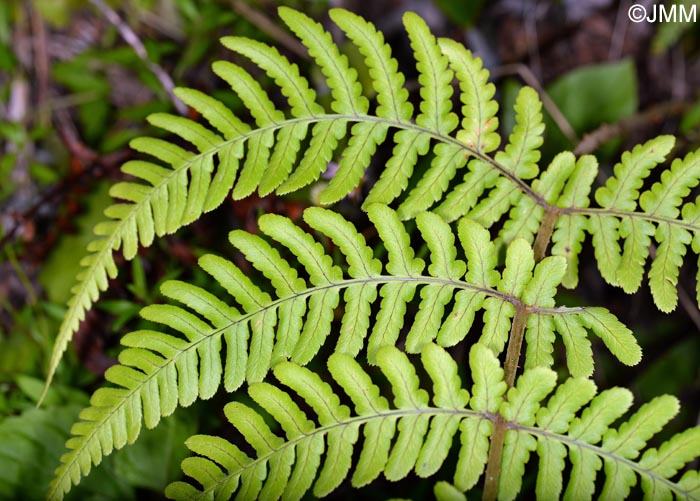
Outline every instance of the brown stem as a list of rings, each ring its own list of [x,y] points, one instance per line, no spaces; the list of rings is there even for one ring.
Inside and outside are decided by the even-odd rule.
[[[682,114],[691,106],[692,102],[684,101],[670,101],[672,102],[661,103],[633,116],[623,118],[617,122],[610,124],[602,124],[595,130],[585,135],[583,139],[579,142],[574,150],[574,154],[578,156],[591,153],[598,149],[601,145],[608,141],[617,137],[624,136],[637,129],[662,122],[665,120]]]
[[[555,225],[560,213],[560,208],[553,206],[545,207],[546,212],[537,234],[533,247],[535,261],[537,262],[541,261],[544,257],[552,235]]]
[[[501,472],[502,455],[506,429],[505,422],[501,415],[497,414],[495,419],[492,433],[490,439],[491,444],[489,450],[483,495],[482,496],[482,501],[493,501],[497,499],[500,474]]]
[[[174,84],[172,79],[161,66],[150,60],[145,47],[143,43],[134,31],[124,22],[116,11],[109,6],[102,0],[89,0],[118,31],[120,35],[126,43],[130,45],[134,51],[152,73],[156,76],[164,90],[168,95],[175,108],[180,115],[186,116],[188,113],[188,108],[174,93]]]
[[[527,319],[529,312],[528,307],[522,303],[517,303],[516,309],[512,324],[504,365],[505,377],[505,382],[510,389],[514,384],[519,362]]]
[[[501,416],[497,415],[493,426],[493,430],[490,439],[490,445],[487,463],[485,483],[482,499],[486,501],[494,501],[497,497],[505,435],[507,430],[506,423]],[[511,388],[514,384],[521,352],[528,313],[527,305],[518,302],[511,328],[504,366],[506,387]]]
[[[557,126],[572,144],[578,144],[580,140],[577,134],[557,105],[550,97],[541,84],[536,76],[526,64],[509,64],[495,68],[491,73],[493,78],[497,78],[504,75],[516,74],[528,85],[537,91],[544,107],[550,115]]]
[[[505,436],[507,431],[506,422],[500,415],[496,415],[490,440],[490,445],[485,477],[485,483],[482,497],[483,501],[493,501],[497,498]],[[521,353],[527,319],[529,312],[527,305],[520,302],[515,305],[516,309],[510,332],[504,365],[504,377],[508,390],[514,385]],[[534,255],[536,263],[541,261],[544,257],[552,235],[554,227],[560,213],[560,208],[553,206],[548,206],[534,244]]]

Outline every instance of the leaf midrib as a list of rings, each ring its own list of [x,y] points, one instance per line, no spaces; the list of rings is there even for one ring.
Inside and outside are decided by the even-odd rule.
[[[128,394],[124,396],[119,405],[113,408],[99,424],[93,430],[82,443],[80,447],[72,450],[75,454],[73,460],[68,463],[62,463],[65,469],[61,476],[54,479],[56,487],[60,485],[65,477],[76,465],[88,446],[95,438],[101,428],[109,423],[113,415],[128,401],[136,395],[140,399],[140,391],[155,377],[171,364],[175,364],[180,357],[192,350],[198,349],[201,344],[209,341],[211,337],[221,335],[226,331],[241,323],[247,322],[256,316],[277,308],[286,301],[291,301],[310,296],[321,291],[333,288],[341,289],[357,285],[363,285],[375,283],[379,285],[392,282],[418,282],[424,285],[445,285],[460,289],[471,290],[512,303],[521,303],[520,299],[490,288],[477,286],[464,282],[434,277],[418,276],[397,277],[380,275],[376,277],[368,277],[356,279],[350,279],[309,288],[299,293],[276,299],[254,311],[244,313],[225,326],[217,327],[196,341],[189,341],[189,346],[170,358],[164,358],[165,363],[151,373],[137,386],[130,390],[119,384],[118,389],[127,390]],[[580,307],[539,308],[532,306],[528,306],[530,313],[551,314],[577,314],[586,308]]]

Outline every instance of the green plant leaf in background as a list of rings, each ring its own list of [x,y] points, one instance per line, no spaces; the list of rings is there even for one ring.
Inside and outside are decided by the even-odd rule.
[[[19,415],[7,418],[0,423],[0,499],[43,499],[53,474],[53,469],[63,449],[63,445],[69,434],[70,427],[83,405],[71,404],[40,409],[32,408]],[[73,499],[134,499],[134,493],[132,488],[110,475],[105,468],[96,468],[94,477],[83,483],[73,492]]]
[[[169,483],[181,476],[180,462],[190,454],[184,443],[186,439],[198,430],[197,421],[193,413],[188,409],[178,409],[170,419],[166,420],[157,428],[150,430],[146,430],[143,434],[133,445],[114,457],[115,472],[119,478],[136,487],[147,488],[162,492]]]
[[[437,7],[453,22],[462,26],[473,26],[476,22],[478,18],[485,1],[483,0],[473,0],[466,2],[462,0],[436,0]]]
[[[110,99],[110,84],[103,72],[95,71],[92,67],[96,62],[86,53],[68,61],[56,63],[52,66],[52,76],[54,80],[64,86],[72,92],[74,97],[78,96],[83,101],[78,108],[78,115],[82,135],[87,142],[92,145],[96,143],[108,127],[111,110]]]
[[[547,87],[546,91],[559,108],[577,134],[581,136],[593,130],[602,124],[615,122],[636,112],[638,108],[638,86],[634,61],[628,58],[617,62],[589,66],[576,69],[562,76]],[[546,133],[543,150],[543,158],[550,158],[561,150],[571,149],[575,146],[565,137],[547,113],[545,117]],[[600,152],[604,156],[612,153],[614,148],[609,147]]]

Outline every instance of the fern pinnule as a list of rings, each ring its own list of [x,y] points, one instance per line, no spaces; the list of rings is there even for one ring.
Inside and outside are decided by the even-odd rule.
[[[404,87],[405,77],[398,69],[398,62],[392,57],[391,48],[384,40],[383,35],[372,25],[357,15],[338,9],[334,9],[329,12],[332,19],[355,45],[364,57],[376,96],[377,104],[375,112],[377,116],[398,123],[409,124],[413,113],[413,106],[408,99],[409,93]],[[430,138],[413,129],[403,129],[396,132],[394,139],[395,147],[380,177],[366,198],[366,206],[375,203],[389,203],[405,189],[419,155],[424,155],[428,150]]]
[[[439,41],[441,50],[447,57],[459,83],[461,91],[460,98],[463,105],[462,112],[462,129],[458,131],[456,136],[459,141],[480,153],[488,153],[495,150],[500,145],[500,137],[496,131],[498,127],[498,119],[496,115],[498,108],[497,102],[491,99],[495,93],[495,87],[492,83],[488,83],[488,71],[482,67],[481,59],[475,57],[462,45],[452,40],[443,38]]]
[[[333,21],[359,49],[360,53],[364,56],[378,104],[376,112],[378,116],[393,120],[398,122],[410,120],[413,111],[413,107],[408,100],[408,92],[404,87],[405,77],[398,70],[398,62],[392,57],[390,44],[385,43],[383,34],[376,29],[373,24],[353,13],[342,9],[335,8],[328,12]]]
[[[578,257],[583,248],[583,242],[585,238],[585,231],[588,227],[588,219],[582,214],[573,214],[563,211],[559,215],[552,236],[552,244],[551,254],[565,257],[567,261],[567,271],[561,283],[568,288],[575,288],[578,283]],[[585,155],[577,159],[575,167],[556,203],[557,207],[585,208],[589,206],[591,187],[598,171],[598,164],[596,158],[591,155]]]
[[[298,66],[292,63],[275,48],[266,44],[248,38],[233,36],[227,36],[220,40],[225,47],[248,58],[272,78],[288,101],[291,108],[291,113],[296,116],[311,116],[325,112],[323,107],[316,102],[316,92],[310,87],[307,79],[300,74]]]
[[[420,85],[420,111],[415,120],[417,125],[426,129],[435,131],[447,137],[458,126],[458,117],[452,110],[452,81],[455,73],[449,68],[448,58],[442,54],[441,49],[425,22],[414,13],[407,13],[404,17],[404,22],[416,60],[416,66],[419,72],[418,81]],[[434,202],[442,198],[457,170],[466,164],[466,154],[455,144],[438,143],[434,150],[435,156],[429,168],[401,204],[398,211],[401,218],[406,219],[429,208]]]
[[[362,86],[358,80],[358,74],[355,68],[350,67],[347,57],[341,53],[328,32],[317,22],[300,12],[286,7],[280,7],[279,16],[307,48],[311,56],[318,65],[325,77],[333,99],[330,106],[333,111],[340,115],[346,114],[353,115],[365,114],[369,108],[369,101],[363,94]]]

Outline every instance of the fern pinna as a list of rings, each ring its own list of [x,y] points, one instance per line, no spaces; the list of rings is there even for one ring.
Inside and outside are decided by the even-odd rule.
[[[467,218],[460,221],[456,239],[448,223],[433,213],[422,213],[416,216],[416,225],[429,251],[430,265],[415,256],[406,228],[392,209],[375,203],[367,211],[389,255],[385,271],[362,235],[339,215],[326,209],[310,208],[303,213],[306,224],[335,243],[346,263],[335,264],[319,242],[283,216],[267,215],[260,217],[260,231],[296,257],[285,259],[265,238],[238,230],[231,232],[230,240],[269,281],[275,295],[268,294],[234,263],[213,255],[202,256],[200,264],[231,296],[230,302],[185,282],[171,281],[163,285],[163,293],[184,306],[150,305],[142,311],[143,316],[177,332],[139,331],[124,336],[120,364],[108,370],[106,378],[119,387],[98,389],[75,428],[52,488],[58,497],[105,455],[136,440],[143,422],[151,428],[180,405],[190,405],[196,398],[211,398],[221,383],[231,392],[246,382],[254,385],[264,380],[270,368],[291,362],[304,365],[314,358],[331,333],[334,312],[342,298],[344,313],[333,351],[354,358],[366,347],[367,362],[381,366],[382,350],[397,345],[402,329],[408,331],[403,339],[407,353],[420,353],[435,341],[442,346],[453,346],[465,338],[477,312],[482,312],[483,327],[478,339],[479,353],[489,353],[497,367],[496,355],[502,352],[518,318],[525,331],[527,370],[552,366],[555,334],[562,338],[571,374],[582,379],[593,373],[593,357],[587,330],[599,336],[612,353],[625,364],[636,364],[642,354],[632,334],[613,315],[600,307],[556,307],[553,297],[565,271],[565,258],[551,255],[535,265],[534,251],[523,238],[509,244],[502,273],[497,270],[496,248],[485,229]],[[502,370],[484,373],[490,393],[504,387]],[[405,321],[407,303],[417,294],[421,298],[413,323]],[[289,469],[294,458],[291,448],[283,460]],[[482,449],[488,436],[484,429],[480,441]],[[352,451],[352,436],[342,447]],[[317,488],[316,493],[326,493],[333,488]],[[229,489],[237,480],[232,478],[225,481]],[[299,268],[308,276],[307,280],[298,275]],[[379,303],[378,311],[372,315],[374,303]],[[259,472],[248,472],[259,481]],[[321,455],[318,444],[310,446]],[[515,405],[510,397],[506,407]],[[488,410],[496,414],[498,406]]]
[[[492,352],[479,343],[472,348],[469,358],[473,384],[469,393],[458,376],[458,366],[444,349],[430,342],[421,351],[421,365],[430,378],[423,387],[408,356],[390,345],[377,351],[377,364],[392,387],[393,405],[352,356],[336,353],[328,359],[328,371],[347,397],[342,397],[315,373],[288,361],[275,366],[274,375],[284,388],[267,383],[253,383],[248,391],[259,410],[235,401],[224,408],[230,422],[256,453],[252,458],[224,438],[194,435],[186,443],[198,456],[184,460],[183,471],[199,483],[199,487],[176,481],[165,492],[172,499],[270,499],[299,500],[310,488],[318,498],[331,492],[350,474],[354,448],[360,451],[351,479],[353,487],[362,487],[382,474],[396,482],[413,471],[420,477],[432,477],[443,465],[453,441],[459,436],[459,453],[451,484],[435,485],[437,499],[467,499],[462,493],[477,484],[487,461],[490,436],[498,417],[506,421],[505,450],[499,485],[499,499],[514,500],[520,490],[524,468],[533,452],[540,462],[536,483],[537,499],[558,499],[563,490],[566,499],[590,499],[594,493],[597,473],[603,465],[606,475],[600,498],[624,499],[639,479],[646,499],[686,499],[700,492],[698,471],[686,471],[677,482],[670,479],[700,450],[700,428],[694,428],[640,454],[641,449],[679,409],[675,397],[659,397],[644,406],[616,428],[609,426],[626,412],[633,400],[630,391],[617,387],[598,393],[594,382],[573,377],[558,385],[555,372],[541,367],[526,370],[509,390],[503,379],[504,372]],[[260,410],[280,425],[282,436],[271,430]],[[314,413],[303,412],[291,396],[304,400]],[[571,470],[568,481],[564,482],[563,471],[568,458]]]
[[[221,204],[231,191],[235,200],[253,194],[290,193],[316,182],[332,160],[339,168],[318,198],[332,205],[359,186],[379,147],[387,142],[392,150],[362,205],[389,255],[384,264],[351,223],[329,209],[311,208],[303,214],[312,234],[279,216],[264,215],[258,223],[264,237],[234,230],[229,239],[264,279],[253,280],[232,262],[209,254],[199,264],[230,296],[224,298],[185,282],[167,281],[163,294],[181,305],[148,305],[141,314],[164,328],[125,335],[119,361],[105,376],[115,387],[98,389],[81,415],[48,495],[59,499],[106,455],[135,441],[143,424],[151,428],[178,407],[245,385],[264,412],[234,402],[226,408],[228,418],[258,455],[251,458],[233,444],[211,437],[193,437],[188,443],[201,457],[187,460],[182,468],[200,486],[172,485],[167,494],[177,498],[298,498],[311,488],[320,495],[331,492],[348,474],[361,428],[365,437],[352,480],[359,486],[379,476],[400,479],[412,470],[425,477],[439,469],[458,429],[461,443],[455,481],[435,483],[436,497],[458,499],[484,475],[484,498],[512,499],[519,491],[527,458],[535,450],[540,460],[536,494],[544,500],[563,492],[563,470],[570,476],[564,495],[591,497],[596,491],[596,472],[605,464],[604,497],[624,497],[639,478],[646,496],[699,498],[698,472],[678,473],[699,452],[697,428],[675,436],[660,446],[641,451],[678,409],[671,396],[652,401],[616,429],[611,426],[631,405],[629,391],[617,389],[594,395],[591,332],[623,363],[634,365],[642,353],[632,333],[605,308],[556,305],[557,287],[578,285],[578,259],[588,232],[603,279],[631,293],[639,289],[648,260],[650,287],[657,306],[665,312],[675,308],[679,270],[688,247],[700,254],[700,202],[686,200],[700,179],[698,153],[674,161],[651,186],[643,187],[653,168],[662,165],[673,147],[673,137],[662,136],[624,153],[612,176],[590,196],[598,165],[594,157],[561,153],[541,170],[539,149],[544,129],[538,94],[526,87],[517,95],[514,130],[501,150],[494,87],[479,59],[458,42],[433,37],[424,21],[410,12],[403,17],[418,71],[418,94],[411,96],[388,44],[371,24],[348,11],[331,9],[330,17],[364,58],[363,68],[354,68],[322,26],[299,12],[282,7],[280,17],[308,49],[331,94],[320,100],[298,67],[269,45],[238,37],[225,37],[223,44],[271,77],[290,109],[281,111],[251,72],[232,62],[216,62],[213,70],[231,86],[255,122],[248,125],[219,101],[193,89],[177,89],[178,96],[203,116],[207,125],[167,114],[153,114],[148,121],[192,145],[190,150],[156,137],[136,139],[131,146],[153,159],[129,161],[122,169],[137,180],[115,184],[110,193],[121,201],[107,209],[108,221],[99,225],[55,345],[48,382],[81,319],[117,271],[112,253],[120,250],[128,260],[157,237],[173,232]],[[318,378],[304,368],[326,343],[334,353],[328,364],[332,377],[351,399],[352,411]],[[455,375],[454,363],[443,347],[459,350],[472,326],[471,399]],[[423,354],[423,367],[433,382],[433,408],[408,359],[396,350],[399,344],[410,354]],[[354,358],[379,367],[396,395],[393,408]],[[555,337],[561,338],[571,379],[559,384],[553,371]],[[266,428],[264,413],[280,423],[284,438]],[[344,259],[338,264],[323,247],[330,240]],[[271,370],[289,392],[265,383]],[[361,85],[359,71],[367,71],[372,88]],[[316,419],[300,410],[301,399],[316,413]],[[524,373],[515,380],[524,345]],[[415,255],[426,248],[429,264]],[[651,243],[659,245],[650,261]],[[553,392],[545,407],[539,403]]]

